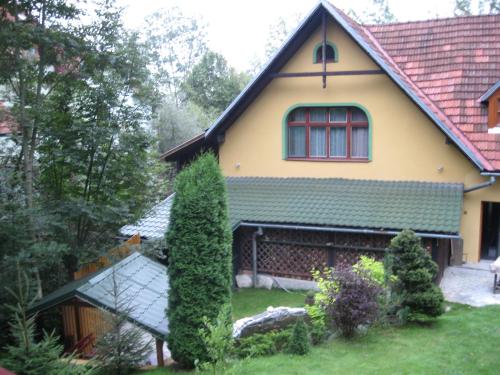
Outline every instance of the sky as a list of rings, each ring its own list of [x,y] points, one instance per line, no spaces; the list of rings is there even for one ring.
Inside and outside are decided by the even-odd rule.
[[[230,65],[240,71],[244,71],[251,68],[251,62],[258,58],[262,58],[269,28],[280,17],[296,19],[298,14],[300,20],[317,4],[318,0],[117,0],[118,4],[126,8],[124,18],[126,25],[132,28],[140,28],[144,23],[144,17],[158,9],[178,6],[187,15],[200,16],[207,24],[207,31],[209,43],[209,48],[224,55]],[[419,20],[440,17],[448,17],[453,15],[454,0],[389,0],[390,8],[399,21]],[[351,7],[359,11],[370,5],[371,0],[330,0],[338,7],[345,10]]]

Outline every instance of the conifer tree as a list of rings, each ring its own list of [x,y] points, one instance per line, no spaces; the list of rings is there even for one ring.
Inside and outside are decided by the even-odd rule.
[[[35,320],[36,316],[28,314],[29,307],[35,302],[37,291],[26,274],[18,266],[17,273],[17,281],[16,290],[7,289],[12,294],[16,303],[7,307],[13,312],[13,317],[10,323],[11,333],[14,343],[5,347],[5,354],[1,361],[1,365],[14,372],[19,375],[91,375],[95,373],[94,367],[77,366],[72,363],[73,355],[63,356],[63,346],[59,343],[59,339],[53,332],[49,335],[46,331],[42,340],[37,342],[35,338]]]
[[[168,271],[170,287],[167,313],[170,331],[167,340],[174,360],[186,367],[193,367],[196,361],[205,362],[209,360],[205,344],[199,330],[204,327],[204,318],[214,322],[224,305],[230,304],[232,268],[232,235],[228,220],[226,184],[214,155],[210,153],[202,155],[178,175],[175,184],[175,196],[171,213],[171,219],[167,235],[167,244],[169,255]]]
[[[435,318],[443,313],[443,306],[444,298],[442,292],[433,282],[438,270],[438,266],[432,259],[429,253],[422,247],[420,238],[416,236],[414,232],[410,230],[404,230],[391,240],[390,248],[392,251],[391,259],[393,275],[397,277],[394,291],[401,301],[401,314],[411,320],[421,320],[429,318]]]
[[[106,319],[109,327],[109,331],[98,339],[96,346],[96,359],[102,369],[114,375],[123,375],[127,374],[144,363],[151,351],[151,341],[144,338],[142,331],[135,326],[128,323],[128,316],[132,315],[134,308],[131,300],[126,297],[126,290],[119,287],[120,283],[114,268],[112,270],[112,285],[108,292],[111,296],[113,300],[113,312],[106,313]]]
[[[290,339],[288,347],[288,352],[292,354],[301,355],[306,355],[310,350],[310,344],[309,340],[307,327],[303,320],[304,319],[298,319],[294,326]]]

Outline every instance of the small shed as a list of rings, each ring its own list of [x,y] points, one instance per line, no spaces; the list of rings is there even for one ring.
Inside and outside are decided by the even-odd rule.
[[[76,349],[84,354],[90,354],[97,338],[107,331],[107,323],[104,317],[105,312],[116,313],[125,313],[115,309],[116,292],[112,292],[116,284],[119,288],[120,300],[127,302],[128,309],[127,320],[144,331],[145,339],[151,339],[155,344],[156,358],[150,358],[151,364],[164,365],[164,353],[168,351],[164,343],[168,330],[168,322],[166,316],[168,285],[167,270],[165,266],[139,253],[136,252],[108,267],[69,283],[41,299],[30,309],[30,313],[42,312],[52,308],[58,307],[61,313],[63,326],[63,335],[67,348]]]

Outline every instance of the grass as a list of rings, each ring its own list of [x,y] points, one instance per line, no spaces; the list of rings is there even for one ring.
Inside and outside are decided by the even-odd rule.
[[[477,308],[453,304],[451,311],[439,318],[435,323],[427,325],[410,325],[403,327],[382,327],[372,328],[367,335],[351,340],[336,339],[317,347],[304,357],[298,357],[282,354],[274,356],[249,359],[237,362],[234,372],[241,375],[252,374],[309,374],[313,375],[337,373],[346,374],[497,374],[500,366],[500,306]],[[304,299],[274,291],[248,290],[235,295],[233,301],[235,316],[261,311],[264,305],[284,305],[288,302],[296,307]],[[164,374],[179,374],[168,369],[159,369],[139,373],[143,375]],[[250,301],[244,300],[247,294]]]
[[[233,318],[236,320],[263,312],[270,306],[276,307],[280,306],[297,307],[303,306],[307,292],[294,292],[288,293],[284,291],[277,289],[268,290],[264,289],[241,289],[233,294],[232,304],[233,310]]]
[[[242,375],[247,374],[328,374],[332,373],[349,374],[498,374],[500,362],[499,350],[500,336],[500,306],[479,308],[454,305],[452,311],[439,318],[437,322],[431,325],[414,325],[398,328],[373,328],[366,336],[350,341],[338,339],[316,348],[306,357],[295,357],[281,354],[277,356],[247,360],[240,364],[237,373]]]

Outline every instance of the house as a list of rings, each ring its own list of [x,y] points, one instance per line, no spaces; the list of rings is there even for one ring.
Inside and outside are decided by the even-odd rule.
[[[362,253],[380,257],[394,234],[407,227],[418,233],[442,271],[449,263],[474,262],[499,256],[500,236],[500,184],[495,180],[500,171],[500,15],[474,16],[381,25],[360,25],[327,1],[320,1],[297,28],[265,67],[205,132],[165,153],[161,158],[180,169],[205,149],[215,152],[228,185],[230,219],[234,232],[235,269],[237,273],[256,272],[286,278],[308,279],[312,268],[354,262]],[[122,234],[147,233],[151,239],[164,236],[172,195],[159,205],[139,223],[122,228]]]

